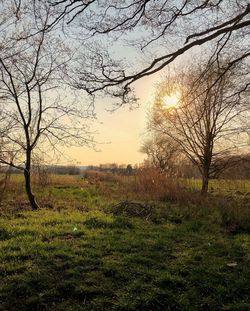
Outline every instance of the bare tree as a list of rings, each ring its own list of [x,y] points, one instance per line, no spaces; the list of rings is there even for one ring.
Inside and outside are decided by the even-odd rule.
[[[150,122],[150,127],[157,135],[166,136],[176,141],[180,149],[198,168],[202,177],[202,193],[207,193],[209,179],[218,177],[226,167],[234,162],[235,154],[239,152],[246,152],[249,145],[247,132],[250,130],[249,117],[249,83],[245,80],[246,76],[238,76],[239,68],[235,68],[222,75],[220,67],[215,65],[205,72],[202,66],[190,68],[186,74],[182,73],[176,76],[168,77],[167,81],[161,86],[157,95],[152,116]],[[165,105],[163,100],[165,96],[177,92],[180,94],[179,102],[174,107],[169,107]]]
[[[170,171],[174,172],[175,163],[179,152],[179,144],[174,140],[170,138],[165,135],[158,134],[144,141],[142,146],[140,150],[141,152],[146,154],[148,158],[149,163],[163,172],[167,172],[170,173]]]
[[[51,149],[55,150],[60,143],[66,145],[76,144],[81,145],[91,145],[93,141],[85,120],[91,117],[88,110],[79,105],[69,87],[63,81],[64,74],[71,56],[71,52],[59,37],[56,29],[48,31],[47,27],[53,11],[46,5],[46,1],[34,2],[32,4],[28,1],[9,1],[0,8],[8,17],[3,20],[0,36],[0,104],[1,118],[0,123],[2,146],[0,158],[0,163],[13,167],[24,172],[25,186],[30,205],[34,211],[38,208],[31,186],[32,155],[35,151],[39,152],[40,147],[45,149],[48,154]],[[29,36],[30,32],[34,35]]]
[[[102,91],[117,98],[122,98],[123,102],[133,101],[137,99],[131,94],[132,84],[143,77],[151,75],[160,71],[181,56],[202,46],[211,52],[208,58],[208,64],[221,60],[226,55],[231,54],[230,62],[226,63],[221,75],[237,62],[248,58],[250,54],[249,45],[250,5],[248,0],[179,0],[136,0],[91,0],[87,1],[69,0],[48,0],[51,6],[58,8],[58,14],[48,27],[54,27],[62,22],[65,27],[79,33],[77,38],[92,39],[96,40],[89,53],[82,56],[85,62],[88,58],[88,64],[76,70],[78,78],[72,81],[76,87],[86,90],[90,94],[94,94],[98,91]],[[137,55],[143,60],[139,66],[137,58],[132,54],[136,62],[132,62],[126,54],[125,61],[112,56],[113,43],[105,45],[105,41],[114,39],[116,43],[121,42],[120,38],[136,50]]]

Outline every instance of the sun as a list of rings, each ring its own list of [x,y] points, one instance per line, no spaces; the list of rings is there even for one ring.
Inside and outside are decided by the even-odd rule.
[[[176,93],[173,93],[169,95],[165,95],[163,98],[162,103],[163,101],[163,106],[166,108],[174,108],[178,106],[180,101],[180,97],[181,97],[179,92],[174,92]]]

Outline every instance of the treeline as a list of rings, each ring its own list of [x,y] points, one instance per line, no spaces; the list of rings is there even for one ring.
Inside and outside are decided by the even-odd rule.
[[[97,171],[102,172],[111,173],[115,175],[122,175],[129,176],[134,175],[138,168],[138,166],[137,165],[133,166],[130,164],[120,164],[120,165],[116,163],[108,163],[104,164],[101,164],[97,166],[93,166],[91,165],[87,167],[86,171]]]
[[[108,163],[97,165],[82,166],[70,165],[39,165],[33,166],[32,170],[34,174],[38,173],[38,174],[46,172],[47,174],[64,175],[81,175],[83,178],[89,171],[108,173],[119,176],[130,176],[135,175],[138,171],[144,167],[154,167],[173,177],[188,178],[201,178],[200,173],[196,165],[192,164],[191,160],[181,157],[172,159],[163,166],[162,163],[156,161],[152,162],[149,158],[139,165],[126,164]],[[230,165],[217,177],[221,179],[250,179],[250,154],[245,156],[235,156],[225,160],[225,167],[230,160]],[[0,173],[6,173],[7,171],[11,174],[23,174],[20,170],[6,166],[0,166]]]
[[[34,174],[38,173],[45,172],[49,174],[64,175],[80,175],[84,176],[86,171],[96,171],[100,172],[111,173],[115,175],[124,175],[129,176],[134,174],[138,168],[138,165],[133,166],[130,164],[124,164],[109,163],[105,164],[101,164],[97,166],[92,165],[88,166],[65,165],[44,165],[46,164],[33,165],[32,170]],[[0,167],[0,173],[4,173],[8,171],[15,174],[22,174],[21,170],[4,165]]]
[[[184,157],[180,156],[181,157],[176,156],[175,159],[172,159],[165,163],[163,167],[162,162],[152,161],[151,157],[145,161],[144,166],[149,166],[154,167],[162,171],[171,176],[179,177],[184,178],[201,178],[200,172],[197,166],[188,159]],[[225,157],[224,162],[221,163],[223,169],[219,175],[214,178],[225,179],[250,179],[250,154],[248,155],[237,155],[228,157]]]
[[[198,168],[188,159],[180,155],[179,158],[176,154],[174,158],[168,160],[163,167],[162,161],[158,162],[157,161],[153,161],[149,158],[139,165],[123,164],[111,163],[101,164],[97,166],[92,165],[88,166],[83,170],[81,174],[86,175],[88,171],[97,172],[111,173],[114,175],[124,176],[128,176],[135,175],[141,169],[145,167],[154,167],[160,170],[173,177],[186,178],[200,178],[201,176]],[[217,178],[224,179],[250,179],[250,154],[248,155],[240,155],[232,157],[232,156],[224,159],[224,164],[225,168]]]
[[[35,165],[32,167],[32,171],[34,174],[47,171],[46,172],[46,173],[60,175],[80,175],[83,169],[83,168],[73,165]],[[0,172],[3,173],[9,171],[9,173],[16,174],[22,174],[22,171],[18,169],[11,167],[11,168],[7,166],[0,166]]]

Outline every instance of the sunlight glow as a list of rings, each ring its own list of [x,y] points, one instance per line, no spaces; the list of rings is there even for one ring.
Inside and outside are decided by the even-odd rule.
[[[181,96],[179,92],[174,92],[176,93],[173,93],[169,95],[164,96],[163,99],[163,106],[166,108],[173,108],[177,107],[180,101],[180,98]]]

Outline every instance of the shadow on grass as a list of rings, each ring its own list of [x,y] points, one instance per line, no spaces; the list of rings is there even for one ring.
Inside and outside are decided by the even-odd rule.
[[[249,310],[250,305],[249,298],[250,275],[249,268],[249,235],[230,236],[223,233],[218,225],[211,223],[206,219],[184,220],[177,224],[173,216],[157,224],[147,222],[141,219],[95,212],[85,213],[66,211],[60,213],[47,210],[43,210],[35,213],[25,213],[25,218],[0,219],[0,310]]]

